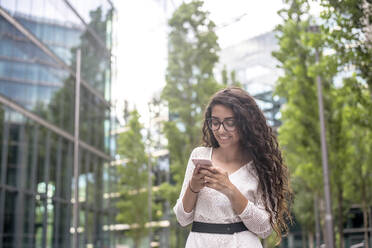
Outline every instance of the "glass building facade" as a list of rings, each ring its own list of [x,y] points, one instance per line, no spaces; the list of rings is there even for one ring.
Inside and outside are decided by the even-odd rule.
[[[115,167],[111,165],[115,152],[115,141],[111,133],[117,123],[111,112],[111,90],[113,57],[111,53],[115,12],[113,4],[108,0],[81,1],[77,0],[0,0],[0,194],[0,247],[115,247],[115,236],[112,228],[115,223],[115,211],[111,193],[116,191]]]
[[[249,93],[254,96],[258,104],[263,111],[270,125],[275,129],[281,124],[280,119],[280,106],[284,103],[282,99],[273,97],[273,90],[276,82],[281,73],[280,68],[277,67],[278,63],[271,53],[279,49],[279,45],[275,36],[275,32],[271,31],[251,38],[234,45],[222,49],[220,53],[220,61],[217,67],[217,79],[225,66],[228,72],[235,71],[236,78]]]

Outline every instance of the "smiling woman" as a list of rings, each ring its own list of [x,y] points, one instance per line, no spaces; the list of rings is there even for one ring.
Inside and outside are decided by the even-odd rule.
[[[287,168],[284,164],[276,139],[263,114],[252,97],[246,92],[240,88],[232,87],[217,92],[212,98],[205,112],[203,131],[204,146],[195,148],[192,153],[187,167],[182,189],[178,200],[174,208],[178,221],[183,227],[192,223],[191,232],[187,240],[186,247],[248,247],[257,248],[262,247],[259,238],[266,238],[274,231],[281,237],[283,231],[287,230],[286,218],[290,218],[288,204],[291,199],[291,191],[288,184],[288,175]],[[211,160],[212,166],[192,162],[195,158]]]

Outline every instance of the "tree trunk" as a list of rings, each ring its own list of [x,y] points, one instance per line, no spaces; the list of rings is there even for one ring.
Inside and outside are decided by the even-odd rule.
[[[182,247],[180,246],[181,242],[181,238],[180,231],[181,231],[179,227],[176,227],[176,242],[177,246],[175,247]]]
[[[343,227],[343,193],[342,186],[340,187],[338,187],[338,223],[338,230],[340,239],[340,243],[339,247],[342,248],[344,248],[344,244]]]
[[[308,232],[308,247],[310,248],[314,248],[314,234],[312,232]]]
[[[320,216],[321,216],[320,220],[321,228],[323,236],[322,236],[323,238],[320,245],[325,244],[325,240],[327,236],[325,224],[325,203],[323,198],[320,198],[319,201],[320,205],[319,203]]]
[[[366,188],[365,181],[362,177],[362,199],[363,217],[364,235],[364,246],[365,248],[369,248],[368,231],[368,208],[366,196]]]
[[[371,229],[370,236],[370,244],[372,244],[372,213],[371,209],[372,210],[371,206],[368,206],[369,221],[369,225]]]
[[[364,246],[365,248],[369,248],[368,231],[368,209],[365,207],[363,207],[363,215],[364,231]],[[362,204],[365,205],[365,203]]]
[[[315,247],[318,248],[320,247],[321,241],[321,229],[320,224],[319,207],[319,198],[317,194],[315,194],[314,204],[315,218],[315,229],[316,233],[315,234],[316,240]]]
[[[302,230],[302,247],[305,248],[306,248],[307,241],[306,238],[306,234],[305,230]]]

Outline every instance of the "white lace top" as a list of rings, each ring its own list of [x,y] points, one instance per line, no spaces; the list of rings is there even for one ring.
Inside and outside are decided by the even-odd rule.
[[[182,201],[183,197],[193,173],[195,166],[190,158],[206,158],[211,159],[212,152],[212,148],[206,147],[199,147],[193,150],[188,163],[181,192],[176,204],[173,209],[181,226],[186,226],[195,221],[210,223],[232,223],[242,221],[249,230],[233,234],[217,234],[190,232],[186,244],[186,248],[195,248],[199,247],[206,248],[216,248],[220,247],[227,248],[239,247],[262,248],[259,238],[265,238],[271,234],[272,230],[269,220],[269,216],[262,203],[261,195],[258,191],[258,179],[252,166],[252,161],[242,167],[228,176],[230,180],[242,193],[248,199],[248,203],[246,207],[240,215],[235,214],[228,198],[223,194],[211,188],[205,187],[199,192],[195,208],[189,213],[185,212]]]

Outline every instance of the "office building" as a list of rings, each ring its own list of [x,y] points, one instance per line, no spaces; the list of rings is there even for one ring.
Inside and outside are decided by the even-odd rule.
[[[0,0],[0,164],[0,247],[115,247],[115,234],[110,230],[115,221],[114,203],[110,199],[110,193],[115,191],[115,172],[110,163],[115,153],[115,143],[110,133],[116,122],[111,113],[112,54],[112,31],[115,9],[110,0],[81,1],[75,0],[34,0],[20,1]]]

